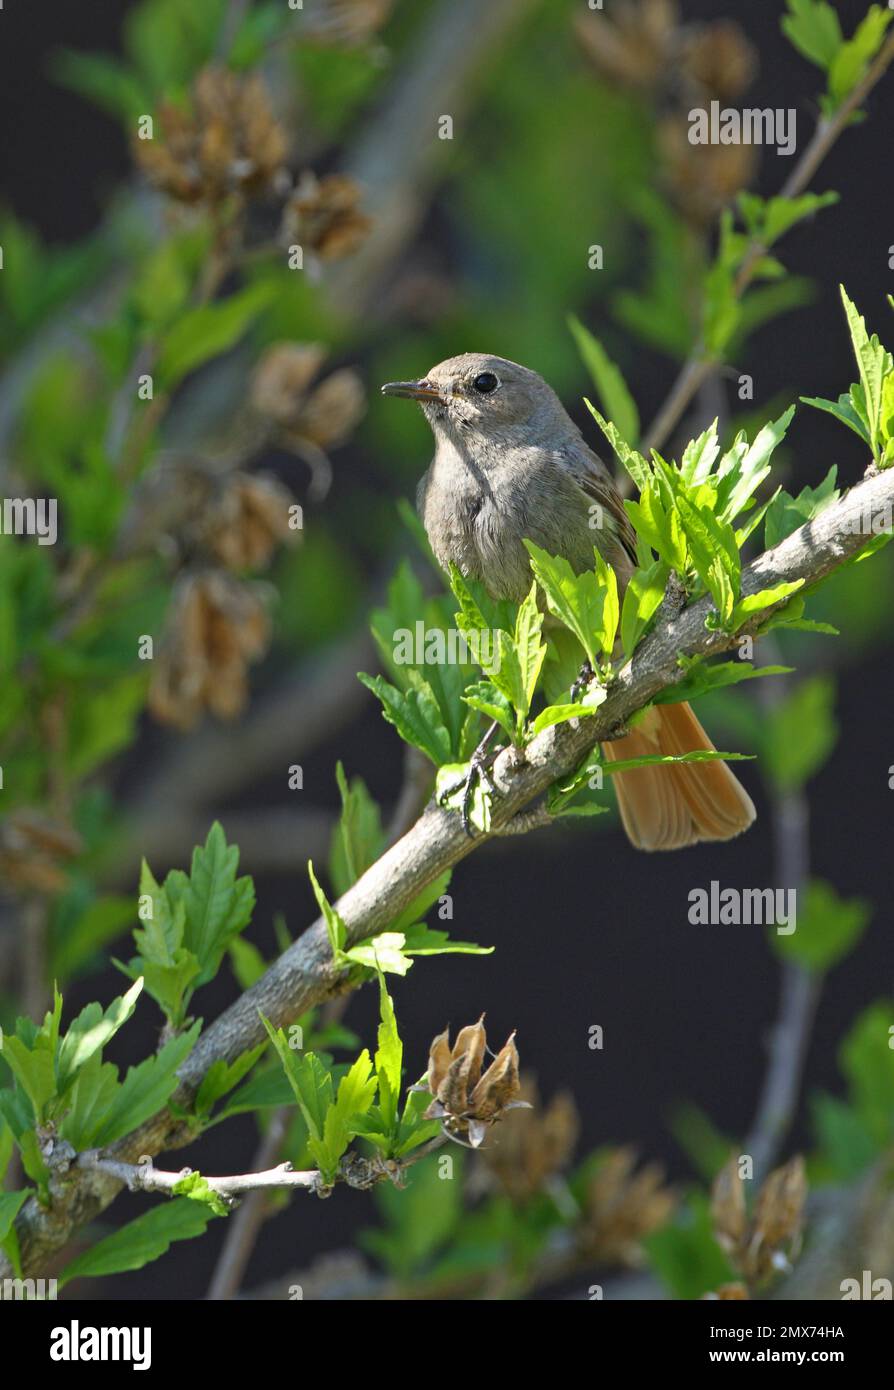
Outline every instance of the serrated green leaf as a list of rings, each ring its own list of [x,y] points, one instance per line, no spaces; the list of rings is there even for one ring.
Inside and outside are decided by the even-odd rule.
[[[155,1054],[129,1069],[102,1118],[102,1122],[90,1140],[91,1145],[105,1147],[132,1132],[164,1107],[176,1090],[178,1083],[177,1072],[193,1048],[201,1030],[201,1024],[197,1021],[189,1030],[171,1039]]]
[[[781,27],[786,36],[796,49],[812,62],[826,70],[830,67],[843,41],[840,23],[834,7],[825,0],[788,0],[788,13],[782,18]]]
[[[397,1132],[398,1104],[401,1082],[403,1048],[398,1029],[392,1000],[388,993],[384,976],[380,971],[379,978],[380,1019],[378,1030],[378,1045],[375,1057],[375,1067],[378,1084],[379,1106],[386,1131],[389,1135]]]
[[[569,315],[568,322],[582,359],[591,376],[606,415],[616,425],[621,437],[635,447],[638,441],[640,430],[639,414],[634,400],[618,367],[609,357],[602,345],[584,326],[576,316]]]
[[[330,904],[315,875],[312,862],[308,860],[308,873],[316,900],[326,926],[333,958],[337,960],[343,949],[347,940],[347,929],[343,920],[337,912]]]
[[[795,931],[787,935],[771,932],[771,944],[778,954],[796,961],[809,970],[825,971],[831,968],[848,953],[859,940],[871,918],[871,906],[861,899],[843,900],[831,885],[819,879],[811,879],[802,900],[799,893],[798,913]]]
[[[850,332],[853,348],[859,371],[870,444],[874,458],[878,460],[882,391],[883,379],[894,370],[894,361],[889,353],[880,343],[877,335],[868,336],[865,322],[841,285],[840,290]]]
[[[80,1068],[94,1053],[98,1053],[132,1015],[143,988],[143,979],[139,979],[124,995],[115,999],[104,1012],[100,1003],[93,1002],[87,1005],[69,1027],[60,1044],[57,1063],[58,1088],[61,1095],[65,1091]]]
[[[418,687],[402,693],[380,676],[372,677],[360,672],[357,677],[382,702],[384,718],[394,726],[403,739],[418,748],[438,767],[451,758],[451,740],[441,717],[437,701],[430,686],[421,680]]]
[[[204,1232],[213,1214],[208,1207],[184,1197],[164,1201],[112,1234],[89,1247],[67,1265],[59,1276],[60,1288],[76,1278],[106,1276],[139,1269],[163,1255],[174,1241],[194,1238]]]
[[[837,743],[838,730],[834,715],[836,692],[835,680],[826,676],[814,676],[800,682],[778,703],[764,713],[762,754],[773,781],[782,792],[801,788],[823,765]]]
[[[651,476],[649,466],[644,457],[630,445],[615,425],[606,420],[590,401],[585,399],[585,403],[599,426],[616,455],[640,491],[646,486]]]

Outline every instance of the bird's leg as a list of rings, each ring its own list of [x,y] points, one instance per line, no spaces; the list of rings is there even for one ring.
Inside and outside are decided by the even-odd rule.
[[[485,789],[493,794],[495,790],[489,776],[488,765],[501,749],[490,750],[490,743],[500,725],[495,720],[488,728],[472,755],[467,772],[464,777],[442,789],[439,799],[442,803],[453,795],[461,786],[463,790],[461,813],[463,828],[470,839],[475,837],[470,814],[476,780],[480,780]]]
[[[570,694],[570,699],[571,703],[576,703],[594,677],[594,672],[589,659],[585,660],[575,681],[571,687]]]

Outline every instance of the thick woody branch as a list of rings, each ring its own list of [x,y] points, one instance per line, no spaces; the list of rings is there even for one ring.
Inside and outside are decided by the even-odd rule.
[[[522,752],[511,748],[501,754],[492,773],[499,793],[492,808],[492,830],[469,841],[456,814],[430,803],[418,821],[341,898],[336,906],[347,926],[349,945],[386,929],[424,887],[487,841],[502,835],[516,816],[542,797],[552,783],[576,769],[595,745],[680,678],[679,656],[709,657],[734,647],[737,638],[704,626],[712,605],[707,597],[675,613],[673,605],[617,675],[596,715],[545,731]],[[204,1034],[181,1069],[177,1105],[186,1106],[210,1065],[218,1059],[232,1060],[264,1039],[261,1014],[280,1026],[344,988],[343,973],[333,965],[324,923],[319,918]],[[742,572],[742,594],[747,595],[799,578],[809,585],[820,581],[858,553],[868,542],[867,521],[894,507],[894,468],[866,479]],[[48,1211],[31,1199],[19,1215],[18,1230],[25,1272],[38,1269],[51,1252],[67,1241],[73,1229],[108,1205],[122,1184],[110,1171],[78,1172],[62,1184]],[[164,1110],[111,1150],[109,1156],[126,1162],[188,1143],[195,1134],[188,1125]]]

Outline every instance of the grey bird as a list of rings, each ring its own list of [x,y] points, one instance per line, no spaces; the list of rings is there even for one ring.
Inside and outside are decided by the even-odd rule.
[[[418,401],[434,433],[435,455],[417,490],[417,506],[436,558],[446,570],[452,561],[464,576],[480,581],[492,597],[520,602],[530,589],[532,578],[525,538],[551,553],[564,555],[577,573],[593,567],[593,543],[616,572],[621,595],[636,564],[636,537],[609,470],[588,445],[550,386],[536,372],[501,357],[469,352],[439,363],[420,380],[387,383],[382,393]],[[727,840],[747,829],[756,817],[752,800],[724,762],[710,762],[634,768],[614,778],[622,820],[631,843],[644,850],[675,849],[702,841]],[[603,746],[606,758],[619,760],[650,753],[675,754],[714,747],[688,703],[654,706],[634,731]]]

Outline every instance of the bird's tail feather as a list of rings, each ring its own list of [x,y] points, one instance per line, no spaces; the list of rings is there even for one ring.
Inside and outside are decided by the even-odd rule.
[[[750,797],[724,761],[714,760],[700,763],[645,766],[617,774],[614,780],[623,825],[632,844],[644,850],[671,850],[704,841],[727,841],[752,825],[756,812]],[[628,736],[604,745],[604,755],[612,762],[649,754],[679,754],[699,749],[715,748],[688,703],[654,706]]]

